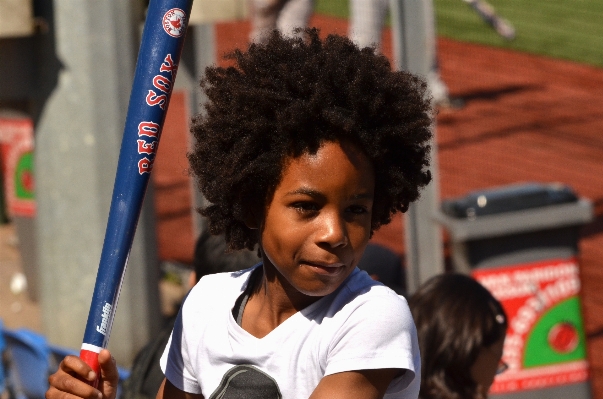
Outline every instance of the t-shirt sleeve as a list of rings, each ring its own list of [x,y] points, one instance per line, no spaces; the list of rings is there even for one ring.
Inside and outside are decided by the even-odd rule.
[[[388,396],[406,389],[420,374],[420,357],[416,329],[409,309],[405,299],[397,295],[392,291],[386,291],[356,302],[332,340],[330,345],[325,375],[348,371],[370,369],[393,368],[406,370],[404,374],[393,380],[388,388],[386,398],[400,396]],[[401,397],[411,397],[405,395]]]
[[[201,388],[198,383],[192,372],[192,367],[189,355],[189,349],[184,335],[183,320],[184,305],[183,304],[177,317],[172,333],[160,360],[160,366],[166,377],[175,387],[187,393],[200,394]]]

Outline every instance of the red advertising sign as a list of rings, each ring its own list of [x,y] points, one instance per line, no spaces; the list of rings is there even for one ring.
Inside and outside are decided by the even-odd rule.
[[[560,260],[550,260],[498,268],[476,270],[471,274],[501,302],[508,316],[509,324],[504,346],[503,359],[510,367],[507,371],[496,377],[490,393],[497,394],[550,387],[586,381],[589,377],[586,356],[585,336],[581,312],[579,293],[580,289],[579,268],[575,258]]]
[[[0,170],[3,174],[4,190],[9,216],[18,216],[33,217],[35,213],[34,186],[33,159],[33,149],[34,145],[33,124],[32,120],[27,118],[6,118],[0,117],[0,158],[2,162]]]

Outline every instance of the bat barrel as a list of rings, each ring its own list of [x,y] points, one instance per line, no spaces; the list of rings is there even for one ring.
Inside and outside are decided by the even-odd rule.
[[[193,0],[151,0],[148,9],[141,42],[124,130],[106,231],[93,295],[85,331],[80,357],[99,374],[97,357],[100,350],[107,346],[128,258],[157,149],[177,70]]]

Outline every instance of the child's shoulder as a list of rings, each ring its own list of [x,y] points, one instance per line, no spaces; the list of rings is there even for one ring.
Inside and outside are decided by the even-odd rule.
[[[203,276],[191,290],[186,299],[188,301],[194,301],[212,299],[225,298],[229,296],[238,296],[245,287],[251,273],[256,267],[262,267],[258,264],[250,268],[238,271],[230,272],[226,272],[210,274]]]
[[[348,293],[341,293],[344,295],[361,298],[365,300],[381,298],[386,301],[402,302],[406,302],[406,300],[392,289],[380,282],[373,279],[366,271],[356,268],[345,283],[343,289]]]
[[[364,270],[356,269],[337,293],[333,301],[333,307],[341,309],[344,313],[348,313],[360,311],[364,314],[377,316],[381,314],[394,314],[406,317],[410,314],[407,302],[405,298],[397,294],[395,291],[381,283],[372,279]]]

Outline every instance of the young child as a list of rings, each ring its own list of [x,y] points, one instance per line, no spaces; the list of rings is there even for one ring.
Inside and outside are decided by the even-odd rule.
[[[422,365],[420,399],[485,399],[496,375],[506,370],[507,366],[501,359],[508,321],[502,306],[485,287],[469,276],[454,273],[438,275],[425,282],[408,301],[417,327],[422,361]]]
[[[156,398],[332,398],[417,398],[420,361],[415,327],[406,300],[356,267],[374,230],[389,222],[394,213],[405,210],[431,178],[427,169],[432,112],[423,80],[404,72],[393,72],[387,59],[369,48],[359,49],[346,37],[330,36],[321,42],[318,31],[309,28],[303,38],[286,38],[276,31],[264,45],[251,45],[246,52],[236,51],[231,55],[235,65],[227,68],[209,67],[201,84],[209,99],[204,113],[196,118],[192,129],[197,145],[188,157],[202,193],[211,205],[201,210],[213,234],[224,234],[230,249],[257,248],[263,263],[244,271],[203,276],[186,298],[161,361],[166,378]],[[89,368],[75,357],[66,358],[52,377],[47,399],[62,398],[65,391],[80,397],[114,399],[116,375],[108,350],[98,355],[102,366],[101,387],[97,391],[72,377],[89,378]]]

